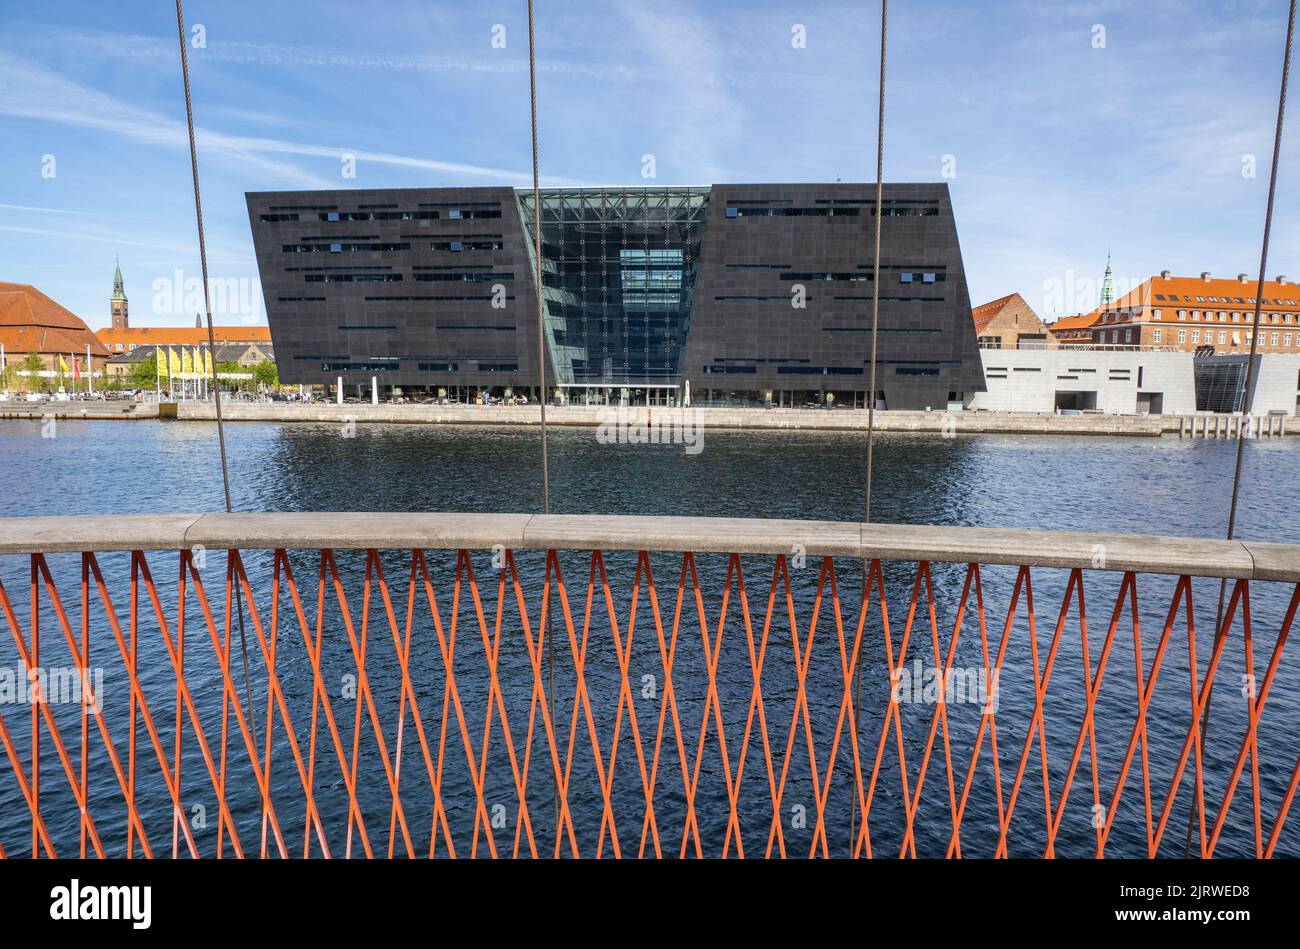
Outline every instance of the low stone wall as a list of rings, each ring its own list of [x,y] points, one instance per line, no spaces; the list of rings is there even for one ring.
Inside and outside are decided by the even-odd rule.
[[[1025,413],[883,411],[874,415],[877,432],[1117,435],[1157,437],[1165,430],[1177,431],[1176,419],[1171,430],[1160,416],[1081,415],[1077,416]],[[223,403],[223,416],[228,421],[331,422],[538,426],[541,417],[538,406],[408,405],[261,403]],[[755,408],[696,408],[690,422],[714,430],[867,431],[868,413],[862,410],[767,409]],[[595,406],[547,407],[547,424],[559,426],[596,426],[615,419],[631,424],[646,424],[649,419],[667,420],[680,410],[663,407],[626,408],[621,415]],[[215,420],[212,404],[180,403],[177,417],[181,420]]]
[[[0,420],[42,420],[51,417],[61,420],[117,420],[154,419],[158,417],[159,409],[158,403],[121,401],[105,401],[44,402],[6,401],[0,402]]]

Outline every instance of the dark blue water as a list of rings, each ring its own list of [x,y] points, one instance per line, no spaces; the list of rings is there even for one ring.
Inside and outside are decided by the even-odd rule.
[[[749,633],[739,596],[725,556],[697,556],[703,623],[688,579],[672,666],[677,726],[665,697],[665,665],[644,581],[626,654],[632,706],[619,715],[621,675],[613,628],[627,641],[636,556],[606,555],[615,625],[598,582],[587,618],[591,554],[560,555],[574,639],[554,606],[555,720],[576,845],[587,856],[602,838],[602,797],[587,708],[605,770],[616,746],[610,794],[621,853],[654,852],[633,719],[653,782],[654,823],[663,853],[719,854],[739,836],[747,856],[784,845],[790,855],[820,851],[819,808],[831,854],[848,851],[854,763],[846,722],[835,744],[845,686],[829,569],[833,567],[845,648],[852,650],[861,595],[858,563],[810,561],[789,573],[799,649],[806,649],[817,588],[824,590],[805,670],[806,720],[782,577],[763,649],[774,558],[741,557]],[[430,550],[427,565],[445,645],[456,627],[452,666],[461,712],[443,702],[449,685],[433,612],[418,577],[411,617],[411,676],[429,758],[407,706],[399,771],[402,807],[413,851],[427,854],[436,824],[430,770],[442,777],[437,852],[470,853],[481,815],[503,853],[531,831],[542,853],[554,850],[553,770],[519,611],[488,550],[471,553],[483,623],[466,583],[453,605],[456,553]],[[1159,439],[882,436],[877,443],[874,518],[879,521],[1222,536],[1236,445]],[[240,510],[534,511],[540,509],[536,431],[367,426],[345,439],[337,426],[241,424],[227,429],[236,503]],[[669,446],[599,445],[590,429],[552,431],[552,508],[556,511],[861,519],[865,440],[852,434],[707,433],[700,456]],[[0,515],[191,512],[221,508],[214,429],[197,423],[62,423],[51,440],[33,423],[0,423]],[[987,731],[972,771],[981,710],[968,702],[947,705],[948,755],[938,726],[914,820],[916,854],[943,857],[952,841],[952,803],[972,776],[959,839],[964,856],[992,855],[999,839],[997,781],[1007,807],[1034,705],[1034,642],[1022,589],[1002,665],[997,713],[998,777]],[[393,756],[402,691],[393,630],[377,587],[364,603],[365,554],[341,551],[336,562],[355,638],[350,638],[330,582],[320,629],[322,673],[345,763],[358,748],[358,806],[373,852],[387,853],[394,808],[368,703],[356,701],[354,645],[366,640],[365,668],[386,751]],[[1139,743],[1112,816],[1109,808],[1137,719],[1135,639],[1148,677],[1174,593],[1171,578],[1137,577],[1138,635],[1127,607],[1119,614],[1094,717],[1101,817],[1113,817],[1107,855],[1146,855],[1143,749]],[[1042,756],[1054,817],[1081,730],[1085,678],[1078,600],[1064,617],[1045,704],[1045,748],[1034,738],[1006,838],[1011,856],[1041,855],[1046,843]],[[1146,767],[1158,823],[1189,726],[1190,656],[1186,614],[1176,614],[1147,719]],[[319,555],[299,551],[290,557],[304,615],[301,626],[281,581],[276,665],[305,769],[309,760],[314,678],[305,639],[316,639]],[[1293,543],[1298,535],[1293,493],[1300,446],[1267,440],[1248,444],[1238,536]],[[1215,819],[1247,727],[1242,677],[1249,668],[1238,614],[1217,675],[1211,732],[1203,754],[1208,814]],[[1259,727],[1259,786],[1266,842],[1296,759],[1300,677],[1292,649],[1285,651]],[[222,669],[187,577],[184,668],[214,767],[221,767]],[[175,679],[157,618],[142,585],[138,622],[141,680],[167,761],[175,754]],[[870,783],[888,703],[889,675],[877,589],[863,630],[860,767]],[[950,649],[966,567],[934,565],[935,633],[922,588],[905,655],[930,667]],[[348,786],[320,703],[312,784],[331,853],[345,853],[349,836]],[[129,689],[111,627],[92,587],[90,665],[104,669],[104,721],[126,767]],[[200,853],[215,853],[220,822],[217,796],[187,710],[182,724],[182,797]],[[893,723],[882,752],[868,820],[873,854],[898,854],[908,821]],[[60,855],[78,852],[78,809],[46,726],[41,727],[41,811]],[[306,822],[302,777],[276,710],[271,763],[273,801],[290,853],[301,853]],[[245,852],[259,852],[263,820],[244,742],[228,704],[228,808]],[[109,855],[125,852],[124,799],[93,719],[90,724],[90,808]],[[170,853],[173,813],[152,742],[137,726],[137,800],[153,852]],[[1055,841],[1058,855],[1090,855],[1095,848],[1092,745],[1086,738]],[[1260,582],[1250,588],[1254,672],[1261,683],[1292,589]],[[1089,668],[1097,670],[1119,592],[1119,576],[1091,571],[1084,579]],[[1031,572],[1038,668],[1046,664],[1069,574],[1043,569]],[[30,852],[32,821],[7,758],[0,759],[0,842],[9,854]],[[1255,853],[1250,760],[1215,849],[1220,856]],[[890,644],[897,655],[918,576],[916,564],[883,564]],[[996,657],[1017,577],[1013,568],[986,568],[981,575],[989,648]],[[913,795],[937,706],[901,705],[906,784]],[[258,754],[265,754],[268,676],[256,623],[245,619]],[[406,636],[412,562],[408,551],[381,557],[399,643]],[[1211,654],[1218,581],[1193,582],[1197,675]],[[666,643],[670,647],[682,556],[650,558]],[[170,636],[178,636],[178,556],[148,555]],[[129,636],[131,561],[117,553],[98,558],[125,636]],[[0,581],[29,637],[29,560],[0,556]],[[220,639],[224,636],[226,555],[210,551],[198,572]],[[80,634],[80,559],[61,555],[49,561],[74,634]],[[1170,811],[1159,854],[1181,856],[1192,793],[1193,758]],[[41,593],[41,665],[75,666],[47,593]],[[245,555],[260,626],[269,628],[274,571],[270,553]],[[521,552],[516,563],[533,636],[541,619],[542,556]],[[954,667],[983,667],[980,625],[972,603],[957,634]],[[0,704],[15,750],[29,769],[31,707]],[[77,770],[82,726],[77,705],[50,706]],[[494,650],[500,609],[499,684],[482,764],[490,692],[484,638]],[[525,822],[500,719],[504,705],[516,764],[527,767]],[[0,667],[22,670],[8,622],[0,622]],[[705,641],[716,650],[717,711],[709,705]],[[480,815],[461,723],[485,782]],[[1276,852],[1300,854],[1295,819],[1284,826]],[[736,823],[731,825],[727,779],[740,771]],[[749,714],[759,653],[763,716]],[[576,700],[575,652],[583,656],[586,702]],[[243,703],[245,683],[235,632],[234,684]],[[696,821],[687,828],[687,787],[693,784]],[[352,853],[363,852],[361,829],[352,824]],[[478,827],[478,854],[488,853],[488,831]]]

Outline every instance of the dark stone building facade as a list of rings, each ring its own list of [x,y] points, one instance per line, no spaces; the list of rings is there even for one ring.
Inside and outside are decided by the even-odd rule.
[[[867,185],[746,184],[691,188],[545,189],[541,195],[543,329],[548,393],[558,387],[567,400],[677,401],[689,383],[693,402],[825,403],[865,405],[869,388],[875,194]],[[461,399],[484,389],[535,394],[538,378],[533,193],[507,187],[248,193],[247,201],[266,305],[282,382],[369,387],[371,378],[409,394],[446,392]],[[877,372],[878,397],[887,408],[942,408],[951,401],[967,401],[984,386],[954,218],[946,184],[896,184],[884,188]]]

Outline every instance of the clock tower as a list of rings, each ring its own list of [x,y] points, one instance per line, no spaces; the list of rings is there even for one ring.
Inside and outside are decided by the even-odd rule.
[[[125,294],[122,275],[119,262],[115,270],[113,291],[110,302],[111,314],[111,326],[115,329],[124,329],[129,327],[128,310],[128,300]]]

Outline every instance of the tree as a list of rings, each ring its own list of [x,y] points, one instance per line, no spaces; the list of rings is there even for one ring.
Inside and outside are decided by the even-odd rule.
[[[27,373],[25,377],[26,387],[31,391],[35,391],[43,385],[42,379],[39,375],[45,368],[44,361],[39,353],[30,353],[21,364],[22,370]]]
[[[258,383],[272,389],[278,385],[278,374],[275,362],[271,360],[264,360],[253,367],[253,375]]]
[[[132,387],[139,389],[153,389],[157,383],[157,360],[155,356],[133,364],[130,373]]]
[[[249,380],[244,380],[229,378],[229,376],[244,373],[244,368],[234,361],[223,361],[215,364],[214,368],[218,376],[218,381],[225,389],[236,389],[241,390],[249,387]]]

